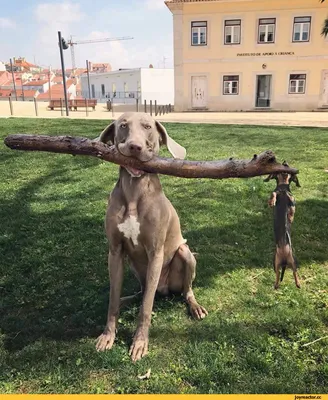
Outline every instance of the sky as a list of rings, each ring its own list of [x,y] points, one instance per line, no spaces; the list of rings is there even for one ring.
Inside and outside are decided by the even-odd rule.
[[[150,63],[156,68],[173,68],[173,22],[171,13],[162,0],[58,0],[41,1],[37,0],[0,0],[0,61],[5,62],[14,57],[25,57],[27,61],[46,67],[60,68],[60,59],[58,47],[58,31],[62,31],[62,36],[68,40],[72,34],[74,41],[131,36],[132,40],[106,42],[102,43],[75,45],[76,66],[85,67],[86,60],[94,62],[109,62],[114,70],[120,68],[127,68],[148,67]],[[64,52],[65,68],[71,68],[71,54],[69,49]]]

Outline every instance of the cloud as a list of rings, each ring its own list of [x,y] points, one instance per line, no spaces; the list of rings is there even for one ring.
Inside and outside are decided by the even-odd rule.
[[[137,46],[133,40],[129,41],[112,41],[82,45],[76,45],[75,50],[76,60],[78,65],[83,66],[85,65],[85,60],[87,59],[94,62],[99,62],[110,63],[114,71],[120,68],[129,68],[148,67],[151,62],[156,67],[163,67],[163,56],[167,57],[165,64],[168,67],[172,67],[173,61],[173,51],[171,46],[167,45],[152,46],[144,47]],[[91,40],[112,37],[111,33],[107,31],[94,31],[87,36],[80,39],[83,40]]]
[[[15,27],[16,25],[16,24],[12,19],[8,18],[6,18],[0,17],[0,28],[7,29],[5,28],[10,28],[10,29]]]
[[[165,5],[164,0],[145,0],[145,7],[149,10],[157,10],[165,8]]]
[[[60,3],[42,3],[37,6],[34,11],[35,17],[39,27],[38,30],[38,41],[37,45],[39,49],[43,49],[40,52],[42,59],[49,59],[49,64],[54,64],[58,65],[59,58],[58,47],[58,31],[62,31],[62,36],[67,40],[69,39],[69,35],[73,32],[78,23],[84,19],[85,15],[80,8],[80,4],[69,2],[64,2]],[[66,66],[69,67],[70,63]]]
[[[62,24],[66,24],[74,22],[78,22],[84,18],[84,14],[80,9],[80,4],[76,3],[64,2],[62,3],[44,3],[38,5],[35,12],[37,19],[40,23],[55,24],[59,23]]]

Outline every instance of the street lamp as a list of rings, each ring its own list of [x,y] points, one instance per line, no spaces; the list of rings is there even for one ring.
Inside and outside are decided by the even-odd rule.
[[[64,62],[63,50],[67,50],[69,47],[69,46],[65,40],[66,39],[62,38],[61,33],[62,32],[58,31],[58,36],[60,53],[62,72],[63,83],[64,89],[65,106],[66,110],[66,116],[69,116],[68,100],[67,96],[66,83],[65,69]]]

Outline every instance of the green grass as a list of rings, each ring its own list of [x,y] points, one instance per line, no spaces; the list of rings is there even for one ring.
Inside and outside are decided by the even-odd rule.
[[[267,200],[275,182],[263,183],[263,178],[221,180],[191,180],[162,176],[164,191],[179,212],[183,233],[192,249],[199,253],[195,291],[199,300],[209,311],[208,318],[200,322],[193,321],[180,298],[159,299],[155,302],[150,338],[149,356],[134,365],[127,354],[138,315],[139,303],[121,312],[116,343],[110,352],[96,353],[94,341],[105,325],[108,297],[107,246],[103,224],[108,195],[117,179],[118,167],[93,158],[45,153],[12,151],[3,146],[3,137],[12,133],[68,134],[93,138],[104,128],[104,121],[2,119],[0,137],[0,332],[0,393],[325,393],[328,386],[328,339],[323,340],[306,347],[301,346],[328,334],[328,247],[327,243],[328,193],[328,140],[327,130],[311,128],[165,124],[169,133],[187,149],[189,159],[251,158],[255,154],[267,149],[274,150],[279,160],[299,168],[301,188],[293,188],[297,203],[296,214],[292,232],[295,251],[301,263],[302,289],[296,289],[289,269],[279,290],[273,291],[274,274],[271,262],[274,248],[271,210],[267,206]],[[136,279],[126,270],[123,294],[131,294],[138,289]],[[148,368],[152,370],[150,380],[140,381],[137,376],[146,372]]]

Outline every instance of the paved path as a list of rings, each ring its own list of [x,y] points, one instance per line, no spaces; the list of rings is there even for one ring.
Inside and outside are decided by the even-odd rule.
[[[165,122],[202,123],[225,124],[260,125],[299,126],[328,127],[328,112],[287,112],[283,113],[273,112],[249,112],[241,113],[231,112],[223,113],[209,112],[199,113],[188,112],[184,113],[174,113],[157,116],[158,120]],[[95,111],[90,110],[87,117],[85,110],[71,111],[69,118],[73,118],[82,119],[86,118],[91,119],[101,119],[108,120],[117,118],[123,113],[119,112],[112,113],[107,111],[104,104],[98,104]],[[13,111],[15,117],[36,117],[34,102],[13,101]],[[51,111],[47,110],[48,102],[38,102],[38,116],[45,118],[62,118],[61,111]],[[9,103],[9,101],[0,101],[0,117],[11,117]]]

